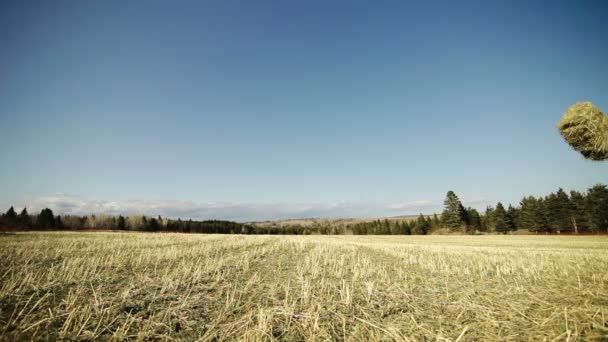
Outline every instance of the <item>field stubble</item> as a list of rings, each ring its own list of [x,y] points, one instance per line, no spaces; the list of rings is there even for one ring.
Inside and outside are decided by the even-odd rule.
[[[227,339],[258,340],[428,340],[451,341],[480,340],[608,340],[608,237],[472,236],[253,236],[119,233],[58,233],[23,233],[0,237],[0,338],[4,340],[25,339],[173,339],[204,340]]]

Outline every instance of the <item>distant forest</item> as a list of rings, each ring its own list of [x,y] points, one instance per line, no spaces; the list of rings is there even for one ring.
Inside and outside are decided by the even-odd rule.
[[[538,233],[608,233],[608,189],[606,185],[599,184],[590,188],[585,192],[572,191],[568,194],[562,189],[543,197],[528,196],[523,198],[517,207],[509,205],[506,209],[500,201],[494,206],[488,206],[483,213],[473,208],[465,208],[453,190],[447,193],[442,214],[427,216],[420,214],[417,219],[399,221],[386,219],[352,224],[336,224],[317,222],[311,226],[292,225],[288,226],[265,226],[220,220],[207,220],[203,221],[172,219],[162,217],[94,215],[87,216],[67,215],[54,215],[51,209],[46,208],[36,215],[31,215],[25,207],[19,214],[11,207],[0,218],[0,229],[7,230],[103,230],[224,234],[290,234],[294,235],[311,234],[398,235],[423,235],[435,232],[448,232],[469,234],[490,233],[506,234],[518,230],[525,230]]]

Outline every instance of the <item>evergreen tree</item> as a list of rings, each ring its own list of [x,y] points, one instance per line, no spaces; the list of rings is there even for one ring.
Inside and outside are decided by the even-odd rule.
[[[391,233],[391,226],[389,221],[387,220],[389,219],[384,219],[384,220],[380,227],[380,231],[379,234],[382,235],[390,235]]]
[[[116,225],[117,229],[122,230],[126,230],[127,226],[127,224],[125,218],[121,215],[120,215],[117,220],[117,224]]]
[[[520,227],[532,231],[537,231],[535,225],[535,217],[534,217],[537,204],[537,200],[533,195],[528,197],[524,197],[520,202]]]
[[[147,223],[147,230],[150,231],[155,232],[160,231],[160,225],[157,219],[153,218],[151,218]]]
[[[482,227],[483,231],[487,232],[491,232],[495,230],[495,210],[491,205],[487,205],[485,213],[482,219]]]
[[[391,235],[400,235],[401,227],[400,223],[397,220],[395,223],[391,225]]]
[[[432,227],[433,229],[437,229],[440,228],[441,224],[441,223],[439,219],[437,214],[435,212],[433,215],[432,223]]]
[[[535,226],[538,232],[551,232],[551,230],[548,211],[548,207],[546,202],[543,198],[539,198],[537,204],[535,214]]]
[[[451,229],[455,229],[461,227],[464,222],[463,221],[462,205],[456,194],[452,191],[447,191],[446,198],[444,202],[444,210],[441,217],[443,224],[447,227]]]
[[[520,203],[521,208],[519,218],[521,227],[527,229],[532,232],[545,232],[549,231],[549,226],[545,202],[542,198],[536,198],[532,196],[524,197]]]
[[[589,216],[589,212],[587,208],[586,198],[579,192],[575,191],[571,191],[570,195],[572,211],[571,212],[571,221],[575,232],[585,232],[591,230]]]
[[[21,227],[26,229],[31,227],[31,219],[28,212],[26,208],[23,208],[19,215],[17,217],[17,221],[18,223]]]
[[[414,235],[419,234],[417,230],[418,221],[417,219],[409,222],[409,226],[411,234],[412,235]]]
[[[560,188],[556,193],[552,193],[545,197],[545,210],[546,212],[550,230],[553,232],[569,231],[573,230],[570,218],[571,216],[571,211],[570,200],[567,194]]]
[[[55,229],[56,225],[55,218],[51,209],[47,208],[46,208],[42,210],[41,211],[37,218],[35,227],[38,229],[48,230],[51,229]]]
[[[470,233],[471,228],[470,223],[471,225],[469,212],[464,207],[461,203],[459,206],[460,219],[462,223],[464,226],[464,233],[466,234]]]
[[[513,231],[517,229],[518,215],[518,210],[514,208],[510,203],[507,210],[506,220],[507,226],[510,231]]]
[[[17,215],[12,205],[3,216],[5,223],[11,226],[15,226],[17,223]]]
[[[509,230],[507,214],[501,202],[498,202],[494,213],[495,219],[495,230],[496,232],[506,234]]]
[[[13,206],[11,206],[7,211],[5,214],[5,218],[13,220],[16,219],[17,215],[15,211]]]
[[[587,196],[587,202],[590,218],[592,230],[596,232],[608,232],[608,188],[604,185],[598,184],[589,189]]]
[[[475,231],[482,231],[481,218],[479,213],[476,209],[472,208],[468,208],[467,210],[470,222],[471,234]]]
[[[402,234],[405,235],[411,235],[412,233],[411,226],[409,221],[403,221],[402,224]]]
[[[420,214],[417,219],[415,224],[415,228],[413,231],[414,234],[421,235],[425,235],[429,232],[430,228],[430,222],[425,219],[424,215]]]

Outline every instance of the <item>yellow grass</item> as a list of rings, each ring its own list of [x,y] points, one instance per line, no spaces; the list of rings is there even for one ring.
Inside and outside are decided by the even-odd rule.
[[[238,236],[120,233],[23,233],[0,237],[0,339],[112,339],[263,340],[295,340],[500,341],[585,340],[608,339],[608,237],[478,236]]]

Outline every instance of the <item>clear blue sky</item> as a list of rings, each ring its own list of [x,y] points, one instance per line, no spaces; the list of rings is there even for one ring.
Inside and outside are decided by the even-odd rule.
[[[228,218],[251,219],[307,215],[338,216],[346,214],[331,208],[354,204],[370,210],[348,212],[357,216],[390,214],[385,208],[398,208],[393,214],[435,210],[448,190],[453,190],[468,203],[480,206],[500,200],[515,203],[525,194],[544,194],[559,188],[584,190],[597,182],[608,183],[608,163],[587,162],[564,143],[554,125],[568,107],[578,101],[591,101],[608,112],[608,3],[601,1],[209,1],[18,1],[0,2],[0,204],[21,206],[55,198],[56,210],[69,212],[74,201],[104,203],[154,203],[163,214],[173,213],[161,208],[166,201],[176,200],[207,208],[205,213],[178,212],[195,217],[220,216],[207,210],[216,203],[250,210],[246,213],[224,213]],[[325,206],[326,211],[289,211],[295,206]],[[255,209],[262,206],[286,206],[281,214]]]

